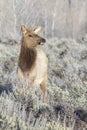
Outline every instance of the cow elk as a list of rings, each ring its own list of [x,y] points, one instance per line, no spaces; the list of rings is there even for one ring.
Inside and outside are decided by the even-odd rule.
[[[21,27],[22,35],[21,46],[19,58],[18,65],[18,76],[20,80],[21,80],[26,77],[28,81],[30,87],[36,87],[34,86],[40,85],[40,87],[43,93],[43,98],[44,102],[48,102],[47,90],[46,85],[47,87],[47,79],[48,63],[48,59],[46,55],[41,49],[37,48],[38,45],[43,45],[45,43],[45,39],[39,36],[38,35],[38,34],[41,29],[41,27],[38,27],[38,28],[34,30],[28,29],[23,25]]]

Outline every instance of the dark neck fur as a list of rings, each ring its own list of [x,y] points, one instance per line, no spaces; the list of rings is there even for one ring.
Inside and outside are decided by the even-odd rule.
[[[23,44],[25,43],[22,43],[21,50],[19,58],[19,65],[20,69],[24,72],[29,71],[32,69],[35,64],[36,58],[37,52],[36,54],[36,49],[34,48],[28,48],[28,47]]]

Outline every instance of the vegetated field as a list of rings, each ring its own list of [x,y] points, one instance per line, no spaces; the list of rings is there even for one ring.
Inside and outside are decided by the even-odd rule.
[[[18,57],[20,50],[20,42],[18,41],[6,39],[1,39],[0,42],[0,130],[66,130],[81,130],[86,129],[87,117],[86,118],[87,112],[86,114],[87,106],[87,44],[86,40],[81,42],[82,43],[78,43],[73,40],[69,40],[65,39],[59,40],[56,38],[52,39],[48,39],[45,45],[40,47],[46,52],[49,60],[48,83],[47,88],[49,95],[49,104],[46,104],[42,102],[42,94],[41,90],[37,87],[36,90],[29,88],[23,80],[20,84],[17,78],[17,67]],[[77,113],[77,117],[74,112],[74,111],[79,109],[83,111],[80,111],[79,115],[82,114],[82,115],[79,120]]]

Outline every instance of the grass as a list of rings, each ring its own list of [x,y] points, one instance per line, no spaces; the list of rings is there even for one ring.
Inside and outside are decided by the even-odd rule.
[[[86,77],[87,71],[87,56],[86,58],[87,47],[86,42],[82,43],[78,43],[73,40],[69,40],[65,39],[59,40],[57,38],[53,39],[48,39],[47,42],[44,47],[40,47],[42,48],[46,51],[49,61],[48,86],[47,88],[49,95],[49,104],[46,104],[42,102],[42,98],[43,98],[40,88],[36,88],[35,90],[32,89],[23,81],[20,83],[17,78],[17,67],[18,57],[20,49],[20,44],[16,42],[12,41],[8,43],[9,40],[0,43],[0,97],[0,130],[54,130],[79,130],[86,129],[87,126],[82,122],[79,123],[79,127],[77,124],[77,117],[74,116],[74,113],[75,109],[80,108],[86,110],[87,110],[87,81],[86,83],[87,75]]]

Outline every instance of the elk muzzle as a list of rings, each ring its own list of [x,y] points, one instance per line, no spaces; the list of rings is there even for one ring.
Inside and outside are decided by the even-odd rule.
[[[41,38],[39,42],[39,45],[42,45],[47,41],[43,38]]]

